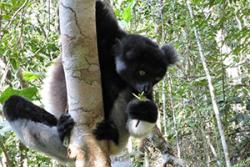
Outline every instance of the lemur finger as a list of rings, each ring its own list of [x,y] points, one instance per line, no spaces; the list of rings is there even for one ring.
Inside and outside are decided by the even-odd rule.
[[[96,127],[97,128],[93,130],[93,134],[96,136],[96,139],[101,140],[110,140],[112,141],[118,145],[119,143],[119,135],[118,130],[114,123],[111,121],[103,121],[99,123],[98,123]]]
[[[57,130],[60,138],[61,140],[62,142],[64,138],[64,137],[70,135],[70,133],[72,129],[73,128],[75,123],[74,121],[69,114],[65,114],[63,115],[59,118],[59,120],[57,126]]]

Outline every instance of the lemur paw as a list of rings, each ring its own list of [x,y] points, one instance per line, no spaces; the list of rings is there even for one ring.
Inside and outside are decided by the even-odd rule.
[[[96,129],[93,130],[93,133],[96,137],[96,139],[101,140],[110,140],[114,142],[114,143],[118,145],[119,143],[119,135],[116,125],[111,121],[105,121],[105,120],[97,124]]]
[[[157,120],[158,114],[157,107],[155,103],[149,100],[143,101],[141,101],[137,99],[130,101],[127,107],[126,111],[128,114],[128,118],[131,119],[135,119],[152,123],[155,123]]]
[[[157,107],[153,102],[149,100],[144,101],[140,101],[137,99],[132,100],[134,101],[129,102],[126,111],[128,115],[127,125],[126,125],[128,130],[130,134],[131,135],[135,137],[143,137],[150,133],[155,125],[155,123],[157,120],[158,111],[157,113]]]
[[[71,131],[73,128],[75,123],[71,116],[68,114],[63,114],[59,119],[57,125],[57,130],[61,141],[63,141],[65,137],[65,136],[69,136],[71,132]]]

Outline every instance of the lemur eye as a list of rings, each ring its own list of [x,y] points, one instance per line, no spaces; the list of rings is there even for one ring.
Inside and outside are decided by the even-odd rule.
[[[139,70],[138,73],[140,76],[145,76],[146,74],[146,72],[142,70]]]

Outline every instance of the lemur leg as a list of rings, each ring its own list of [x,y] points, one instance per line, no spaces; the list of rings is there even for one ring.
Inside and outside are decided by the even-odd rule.
[[[95,130],[94,129],[94,134],[98,140],[109,140],[109,150],[111,154],[116,154],[120,152],[126,145],[129,137],[129,133],[126,127],[127,115],[125,112],[126,109],[128,96],[130,96],[130,93],[126,90],[124,90],[124,91],[120,93],[116,100],[114,104],[108,120],[105,120],[98,124]]]
[[[66,116],[62,116],[59,121],[51,114],[47,112],[43,109],[37,106],[23,98],[19,96],[11,96],[5,103],[3,107],[4,114],[7,120],[12,128],[16,133],[20,140],[26,145],[37,150],[45,153],[61,161],[70,161],[67,157],[67,148],[63,145],[62,140],[65,134],[72,129],[74,122],[70,117]]]
[[[131,135],[135,137],[141,137],[145,136],[151,132],[153,127],[154,127],[157,120],[158,113],[157,108],[157,106],[153,102],[149,100],[144,101],[140,101],[137,99],[133,99],[135,100],[130,101],[128,105],[127,106],[126,113],[128,114],[127,127],[128,130],[130,134]]]

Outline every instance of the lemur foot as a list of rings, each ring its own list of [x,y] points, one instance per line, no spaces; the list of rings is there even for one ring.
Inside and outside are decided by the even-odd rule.
[[[69,136],[71,132],[72,128],[73,128],[75,123],[71,116],[68,114],[63,114],[59,119],[57,125],[57,130],[61,141],[63,141],[65,137],[65,136]]]
[[[99,123],[98,123],[96,127],[97,128],[93,130],[93,133],[96,137],[96,139],[101,140],[110,140],[114,142],[114,143],[118,145],[119,143],[119,135],[116,125],[111,121],[103,121]]]
[[[149,123],[154,123],[158,120],[157,119],[158,114],[157,107],[153,102],[149,100],[143,101],[141,101],[137,99],[136,99],[128,103],[126,112],[128,113],[128,117],[131,119],[137,119],[142,121],[151,122]]]

